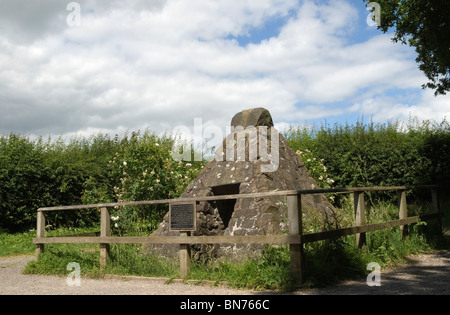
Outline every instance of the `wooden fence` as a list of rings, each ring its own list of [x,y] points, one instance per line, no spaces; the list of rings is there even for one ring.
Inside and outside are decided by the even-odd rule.
[[[365,233],[378,230],[399,226],[403,237],[407,235],[407,225],[422,221],[442,218],[438,203],[437,187],[432,185],[424,186],[367,187],[303,190],[295,190],[203,197],[158,200],[67,206],[39,208],[37,212],[37,234],[33,241],[36,245],[36,256],[44,251],[45,244],[69,243],[89,243],[100,244],[100,266],[105,267],[108,261],[110,252],[110,244],[180,244],[180,276],[184,278],[188,275],[190,263],[190,244],[289,244],[290,250],[290,261],[292,274],[296,283],[301,284],[304,279],[305,268],[304,259],[304,244],[329,239],[355,234],[358,247],[362,247],[365,243]],[[182,233],[178,236],[117,237],[112,237],[110,231],[110,208],[120,206],[191,203],[206,201],[213,201],[245,198],[268,197],[286,196],[289,225],[289,235],[224,236],[191,236],[187,233]],[[302,227],[302,216],[301,199],[304,194],[321,194],[324,193],[353,193],[355,220],[355,226],[308,234],[303,234]],[[45,237],[45,213],[51,211],[66,211],[87,209],[98,208],[101,212],[100,237]],[[373,192],[375,191],[397,191],[399,200],[399,219],[371,224],[365,224],[364,192]],[[433,213],[414,216],[409,217],[407,211],[406,190],[419,188],[431,190]]]

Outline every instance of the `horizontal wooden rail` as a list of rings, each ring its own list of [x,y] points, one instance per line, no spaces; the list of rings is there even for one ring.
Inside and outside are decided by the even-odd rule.
[[[329,239],[360,233],[370,232],[388,228],[416,223],[418,222],[440,217],[441,213],[432,213],[407,218],[376,223],[337,229],[333,230],[301,235],[266,235],[244,236],[158,236],[136,237],[107,237],[85,236],[80,237],[76,236],[65,237],[63,236],[36,238],[32,239],[34,244],[99,244],[103,243],[108,244],[206,244],[297,244],[314,242]]]
[[[431,213],[417,216],[409,217],[405,219],[392,220],[379,223],[368,224],[357,226],[342,228],[328,231],[324,231],[315,233],[307,234],[302,235],[301,240],[304,243],[308,243],[313,242],[345,236],[355,234],[375,231],[400,226],[416,223],[434,218],[438,218],[442,215],[439,213]]]
[[[105,208],[129,206],[156,205],[158,204],[181,203],[224,200],[247,198],[253,198],[279,196],[289,196],[301,194],[312,194],[335,193],[347,193],[373,191],[402,191],[400,190],[427,188],[431,189],[438,187],[435,185],[421,185],[419,186],[403,186],[381,187],[365,187],[343,188],[320,189],[298,190],[273,191],[256,193],[242,194],[238,194],[215,196],[193,197],[187,198],[169,199],[125,202],[105,203],[81,205],[60,206],[52,207],[42,207],[37,210],[39,212],[76,210],[99,208]]]

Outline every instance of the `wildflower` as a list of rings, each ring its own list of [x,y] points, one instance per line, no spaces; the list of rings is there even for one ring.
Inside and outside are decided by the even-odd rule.
[[[127,162],[125,160],[123,163],[123,166],[127,166]]]
[[[159,143],[155,143],[155,146],[159,146]]]
[[[185,165],[189,167],[193,165],[190,163],[186,163],[187,164]]]
[[[156,183],[160,183],[160,180],[158,179],[156,179]]]
[[[155,174],[155,171],[153,169],[150,174],[153,175]]]

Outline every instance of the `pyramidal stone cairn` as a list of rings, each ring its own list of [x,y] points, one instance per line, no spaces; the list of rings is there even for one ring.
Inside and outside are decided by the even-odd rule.
[[[223,140],[222,144],[216,151],[214,159],[207,163],[195,179],[190,183],[181,198],[242,194],[289,190],[315,189],[319,187],[307,170],[301,159],[288,144],[284,138],[275,128],[270,112],[262,107],[243,111],[236,114],[231,121],[231,133]],[[288,228],[286,197],[282,196],[263,197],[199,202],[196,208],[196,229],[192,235],[199,236],[223,235],[228,236],[261,235],[276,235],[287,234]],[[191,245],[193,258],[226,256],[237,256],[257,254],[265,246],[261,245],[239,245],[235,244],[217,245]],[[311,219],[332,221],[335,209],[323,194],[302,195],[303,220]],[[153,235],[160,236],[179,235],[179,232],[169,230],[169,212]],[[161,254],[177,254],[179,245],[152,246],[153,251],[157,250]]]

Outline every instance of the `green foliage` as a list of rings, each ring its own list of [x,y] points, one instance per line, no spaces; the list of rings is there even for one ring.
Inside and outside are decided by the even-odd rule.
[[[172,138],[160,137],[147,131],[142,135],[138,133],[132,133],[131,137],[123,140],[114,156],[108,163],[108,170],[116,180],[113,187],[114,194],[113,199],[119,202],[127,201],[171,199],[179,197],[189,182],[193,180],[204,163],[196,162],[189,163],[174,161],[171,156],[171,150],[173,143]],[[137,228],[141,232],[154,230],[161,221],[164,215],[168,211],[167,204],[157,206],[130,206],[118,208],[113,211],[113,216],[119,218],[114,225],[115,229],[120,228],[122,232],[126,229]]]
[[[395,31],[393,41],[403,43],[415,48],[418,55],[415,61],[419,64],[419,68],[427,77],[430,81],[422,86],[435,90],[435,95],[445,95],[450,89],[450,27],[449,23],[450,7],[449,1],[431,0],[376,0],[381,9],[381,25],[378,27],[385,33],[394,27]],[[368,3],[372,0],[363,0]]]
[[[19,233],[15,234],[11,234],[0,232],[0,256],[23,255],[28,255],[34,253],[35,249],[35,245],[32,243],[32,239],[36,234],[32,232]]]
[[[18,135],[0,136],[0,228],[10,232],[25,231],[36,226],[36,211],[39,207],[110,202],[174,198],[180,195],[184,188],[196,175],[202,166],[202,162],[187,163],[174,161],[171,157],[170,152],[173,139],[146,131],[142,134],[135,132],[122,138],[100,134],[87,138],[58,139],[53,141],[50,137],[46,142],[41,138],[34,140]],[[53,227],[66,226],[89,226],[98,222],[98,214],[96,210],[88,211],[53,212],[46,215],[47,223]],[[136,218],[133,224],[139,223],[147,229],[153,229],[167,209],[161,208],[127,208],[123,209],[121,215],[124,218],[132,216]]]
[[[34,220],[33,215],[30,209],[36,209],[40,202],[39,197],[47,193],[45,189],[41,184],[45,180],[46,174],[42,168],[43,160],[43,147],[41,142],[34,144],[25,138],[14,135],[0,138],[0,228],[6,228],[28,224]]]
[[[324,163],[326,161],[322,158],[319,158],[315,153],[310,150],[313,147],[314,143],[313,133],[307,127],[299,127],[296,129],[291,127],[287,132],[289,141],[292,148],[295,148],[295,152],[302,160],[308,170],[309,173],[315,180],[320,188],[332,188],[335,182]],[[331,194],[326,194],[327,198],[332,202],[334,202],[335,196]]]
[[[359,122],[354,125],[347,124],[343,125],[336,124],[332,126],[324,124],[319,128],[315,127],[307,128],[292,128],[286,132],[286,138],[293,149],[303,151],[308,148],[316,159],[326,167],[327,176],[334,181],[334,187],[381,186],[435,184],[440,185],[443,191],[450,187],[450,166],[449,162],[450,132],[450,125],[445,119],[440,123],[427,121],[420,123],[412,119],[407,125],[403,126],[397,122],[382,124],[367,123]],[[323,175],[316,173],[302,156],[303,161],[317,182],[321,182],[318,176]],[[320,166],[315,168],[320,170]]]

